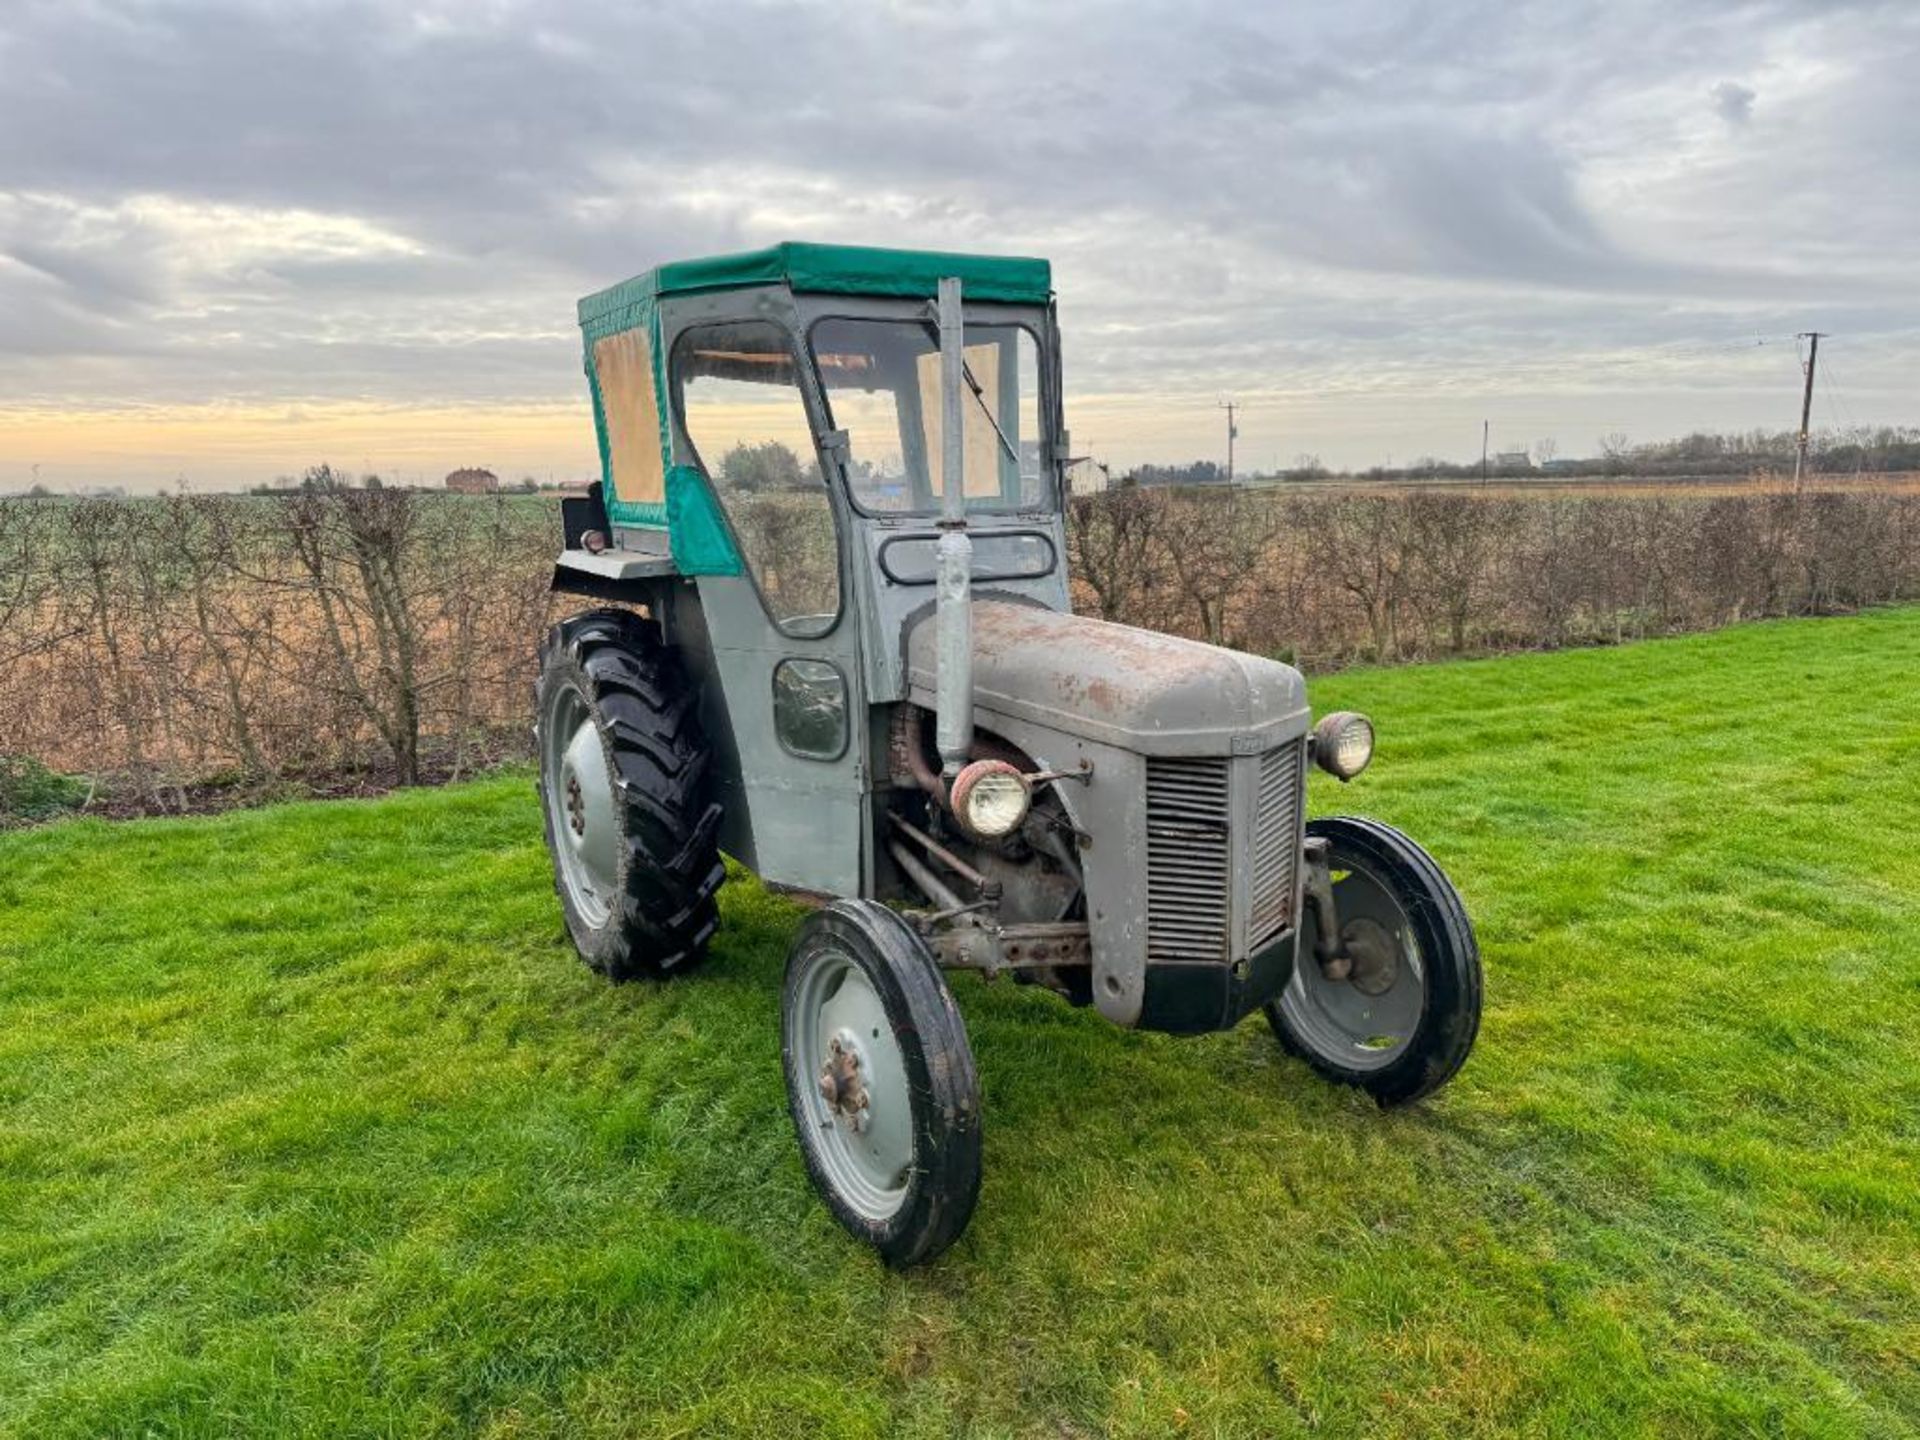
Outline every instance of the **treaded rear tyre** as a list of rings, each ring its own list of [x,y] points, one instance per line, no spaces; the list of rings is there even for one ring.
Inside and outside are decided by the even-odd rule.
[[[1359,1051],[1330,1049],[1324,1028],[1317,1027],[1303,1007],[1303,989],[1319,980],[1312,945],[1316,922],[1310,906],[1303,920],[1295,974],[1283,996],[1263,1008],[1280,1045],[1331,1081],[1365,1089],[1383,1108],[1409,1104],[1437,1091],[1460,1070],[1477,1039],[1483,1003],[1482,969],[1476,937],[1460,896],[1432,856],[1403,832],[1379,821],[1342,815],[1309,821],[1305,833],[1330,840],[1330,869],[1361,871],[1390,895],[1404,917],[1406,937],[1417,946],[1424,977],[1417,1024],[1388,1064],[1371,1063]]]
[[[698,691],[650,622],[626,610],[594,610],[555,625],[542,640],[535,700],[543,825],[569,934],[586,963],[615,980],[680,973],[698,962],[718,925],[717,892],[726,875],[716,844],[722,808],[710,798],[710,750],[698,722]]]

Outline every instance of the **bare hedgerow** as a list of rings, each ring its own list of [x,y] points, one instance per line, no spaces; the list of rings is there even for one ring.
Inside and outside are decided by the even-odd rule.
[[[467,772],[480,756],[524,752],[534,647],[547,619],[557,516],[542,502],[364,489],[321,467],[299,494],[280,499],[174,496],[151,500],[0,501],[0,752],[30,756],[62,769],[101,777],[115,795],[169,811],[187,803],[187,785],[223,774],[251,782],[377,769],[403,779]],[[1363,659],[1602,642],[1763,616],[1817,613],[1920,596],[1920,495],[1895,490],[1799,491],[1762,477],[1742,492],[1498,497],[1450,492],[1177,491],[1151,486],[1073,499],[1068,549],[1078,603],[1108,618],[1325,666]]]
[[[1198,637],[1218,646],[1230,643],[1229,630],[1241,605],[1257,585],[1276,535],[1278,509],[1269,497],[1238,490],[1202,488],[1175,495],[1167,504],[1161,521],[1164,562],[1188,622]]]
[[[1400,658],[1403,613],[1406,608],[1411,519],[1405,499],[1397,496],[1364,495],[1337,498],[1327,508],[1312,537],[1323,582],[1330,591],[1342,592],[1358,606],[1367,626],[1368,657],[1386,663]]]
[[[149,747],[151,710],[137,632],[137,607],[130,589],[137,536],[134,510],[115,499],[87,498],[66,505],[56,547],[56,583],[72,642],[61,646],[67,662],[54,668],[59,682],[78,703],[64,717],[89,730],[96,769],[118,764],[137,795],[160,803],[155,769]]]
[[[1427,620],[1429,627],[1441,630],[1447,650],[1457,654],[1467,650],[1476,621],[1487,614],[1490,580],[1512,542],[1518,503],[1507,499],[1436,491],[1411,495],[1405,501],[1409,555],[1407,583],[1412,602]]]
[[[63,636],[55,605],[54,508],[46,501],[21,497],[0,498],[0,755],[31,752],[37,738],[32,701],[34,669],[30,662],[48,652]]]
[[[1113,621],[1138,613],[1163,552],[1166,495],[1134,484],[1099,493],[1073,496],[1069,504],[1067,518],[1068,559],[1072,573],[1091,595],[1100,618]]]

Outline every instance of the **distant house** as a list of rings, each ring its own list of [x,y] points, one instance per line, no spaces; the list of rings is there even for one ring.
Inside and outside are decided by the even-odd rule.
[[[485,469],[468,467],[457,469],[446,476],[444,485],[448,491],[465,494],[490,494],[499,491],[499,479],[493,472]]]
[[[1096,494],[1109,488],[1110,478],[1107,467],[1089,457],[1077,457],[1068,460],[1065,469],[1068,493],[1072,495]]]
[[[1524,451],[1498,452],[1492,456],[1491,462],[1494,467],[1500,469],[1511,469],[1530,470],[1534,468],[1530,452]]]

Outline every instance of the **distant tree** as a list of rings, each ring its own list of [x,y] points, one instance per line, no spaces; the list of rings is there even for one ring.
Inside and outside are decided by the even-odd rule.
[[[1221,483],[1226,479],[1223,469],[1213,461],[1199,460],[1183,465],[1167,466],[1143,465],[1130,472],[1127,478],[1135,483],[1145,485],[1205,485]]]
[[[525,493],[537,493],[540,488],[539,483],[534,476],[528,475],[521,478],[518,488]]]
[[[800,457],[788,446],[776,439],[756,445],[737,443],[724,456],[721,463],[721,478],[729,486],[739,491],[754,492],[801,488],[806,480]]]
[[[1535,462],[1543,467],[1551,463],[1558,453],[1558,444],[1555,438],[1548,436],[1537,440],[1532,448]]]
[[[35,483],[26,491],[26,497],[30,499],[44,499],[51,498],[53,493],[47,486],[41,483]]]
[[[386,488],[381,478],[376,474],[369,474],[364,478],[362,488],[371,491],[378,491]]]
[[[1621,473],[1625,468],[1631,445],[1628,437],[1624,432],[1614,431],[1599,437],[1598,444],[1608,473]]]
[[[331,493],[351,488],[345,477],[333,470],[330,464],[324,463],[307,469],[299,483],[298,490],[307,493]]]

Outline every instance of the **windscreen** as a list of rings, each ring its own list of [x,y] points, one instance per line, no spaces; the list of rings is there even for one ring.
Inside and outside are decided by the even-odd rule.
[[[927,321],[836,318],[820,321],[810,332],[814,354],[835,426],[850,435],[849,480],[856,505],[870,513],[933,514],[940,508],[942,435],[941,370],[937,328]],[[967,324],[965,331],[966,376],[962,398],[964,490],[969,511],[1017,511],[1044,508],[1051,500],[1042,436],[1039,349],[1032,332],[1019,325]]]

